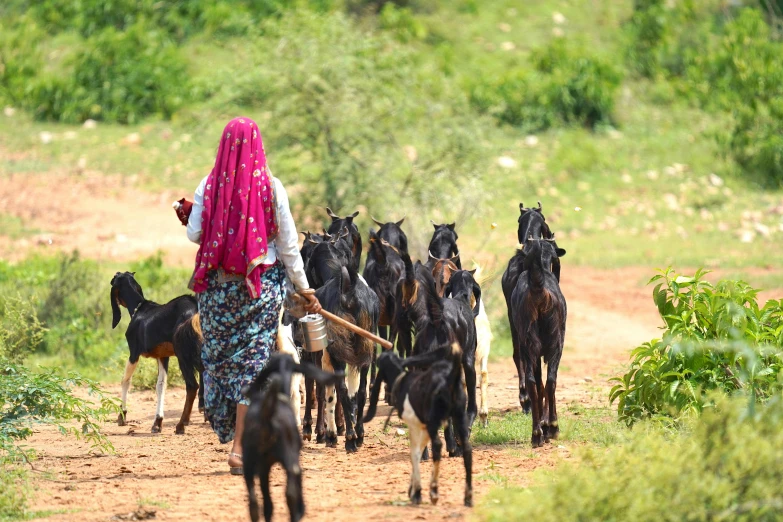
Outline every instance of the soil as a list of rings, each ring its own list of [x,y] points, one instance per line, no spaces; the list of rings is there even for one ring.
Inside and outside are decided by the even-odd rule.
[[[173,434],[184,398],[183,389],[168,389],[163,434],[150,434],[155,408],[154,391],[133,392],[129,397],[130,427],[107,423],[104,428],[117,453],[98,456],[82,443],[62,436],[54,429],[42,429],[28,442],[40,455],[34,466],[48,473],[35,474],[36,493],[31,509],[56,513],[46,519],[95,521],[144,519],[237,521],[247,519],[247,496],[243,478],[229,475],[227,461],[228,446],[220,444],[207,425],[195,419],[184,436]],[[87,173],[75,178],[44,175],[10,177],[0,184],[0,207],[6,213],[21,217],[26,226],[42,233],[14,241],[0,236],[0,258],[17,259],[37,250],[80,250],[85,257],[114,262],[133,260],[162,249],[168,262],[189,266],[196,248],[187,241],[170,205],[181,193],[149,194],[117,178]],[[383,406],[368,427],[364,446],[355,454],[348,456],[342,448],[332,449],[306,441],[301,455],[307,521],[335,521],[350,513],[355,520],[438,520],[466,518],[470,511],[462,506],[464,472],[461,459],[445,458],[441,472],[439,504],[432,506],[425,492],[423,505],[410,507],[406,494],[411,469],[407,439],[397,431],[403,427],[395,415],[387,432],[381,431],[389,407]],[[568,328],[558,387],[558,401],[561,406],[575,402],[587,406],[607,406],[607,381],[627,359],[628,349],[658,335],[659,318],[650,303],[650,290],[643,285],[650,272],[648,268],[629,268],[609,271],[570,266],[563,267],[562,289],[568,301]],[[509,446],[475,446],[473,472],[475,499],[477,504],[502,475],[510,485],[527,485],[531,471],[571,458],[577,444],[559,441],[534,451],[527,442]],[[517,376],[510,357],[490,364],[489,408],[497,413],[517,410]],[[277,521],[287,518],[282,470],[276,468],[271,481]],[[423,484],[427,483],[431,463],[422,464]],[[120,376],[107,376],[107,382],[120,380]],[[110,387],[119,396],[119,384]],[[53,198],[52,186],[61,188]]]

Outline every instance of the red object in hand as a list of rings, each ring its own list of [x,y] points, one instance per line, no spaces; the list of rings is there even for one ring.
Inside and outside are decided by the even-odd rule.
[[[189,201],[183,198],[178,201],[174,202],[172,206],[175,210],[176,214],[183,226],[185,226],[188,224],[188,220],[192,210],[193,202]]]

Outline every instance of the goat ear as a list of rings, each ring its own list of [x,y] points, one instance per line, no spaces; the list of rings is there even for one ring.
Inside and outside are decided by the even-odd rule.
[[[526,213],[529,209],[524,208],[524,204],[521,202],[520,201],[519,208],[520,212],[522,215]]]
[[[455,229],[456,223],[451,223],[446,225],[446,227],[450,230],[454,231]]]
[[[332,218],[332,220],[334,220],[341,219],[329,208],[331,207],[326,207],[326,211],[328,216]]]
[[[377,226],[382,227],[384,224],[372,216],[371,215],[371,219]]]
[[[480,308],[482,293],[481,287],[474,281],[473,288],[473,296],[475,300],[475,303],[473,307],[473,312],[474,318],[477,317],[480,311]]]
[[[351,281],[349,271],[344,265],[341,269],[341,291],[343,295],[347,294],[350,290],[351,286]]]
[[[401,226],[405,220],[406,216],[405,215],[402,219],[397,222],[396,223],[397,226]]]
[[[436,231],[439,227],[438,223],[437,225],[433,220],[430,220],[431,223],[435,229]]]
[[[358,216],[360,212],[358,210],[345,218],[349,221],[350,221],[357,217]]]
[[[556,253],[558,257],[562,257],[566,255],[566,250],[562,248],[557,248],[556,251]]]
[[[111,302],[112,310],[112,329],[116,328],[119,323],[121,319],[121,311],[119,307],[118,298],[118,289],[113,287],[112,286],[110,293]]]
[[[475,276],[477,269],[471,269],[473,270],[468,270],[469,273],[473,276]]]

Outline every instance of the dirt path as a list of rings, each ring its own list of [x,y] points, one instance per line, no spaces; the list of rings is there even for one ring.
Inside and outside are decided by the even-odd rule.
[[[149,435],[155,407],[154,392],[132,392],[129,402],[130,428],[107,424],[104,428],[118,451],[110,456],[92,456],[84,445],[44,429],[29,442],[39,451],[38,467],[52,472],[51,477],[37,479],[34,509],[60,512],[47,519],[101,521],[134,511],[140,504],[157,511],[156,520],[246,520],[246,493],[241,479],[226,474],[227,447],[220,445],[205,423],[193,424],[184,437],[172,434],[184,394],[182,389],[169,390],[163,435]],[[188,242],[169,205],[180,193],[150,194],[137,189],[122,179],[87,173],[77,178],[50,176],[14,176],[0,184],[0,209],[22,219],[26,227],[42,231],[37,235],[13,241],[0,235],[0,258],[20,258],[35,250],[80,250],[84,256],[106,261],[134,260],[162,249],[169,263],[190,265],[196,247]],[[406,496],[410,467],[406,437],[398,435],[399,421],[385,433],[380,430],[388,408],[384,405],[375,421],[368,425],[365,445],[357,454],[349,456],[343,451],[306,442],[302,454],[307,520],[326,521],[341,519],[348,511],[357,520],[439,520],[464,517],[467,511],[462,507],[462,465],[459,459],[446,459],[441,475],[441,502],[433,507],[427,499],[420,508],[409,508]],[[628,349],[657,334],[658,318],[649,304],[649,290],[640,285],[649,273],[645,268],[605,271],[565,266],[562,285],[569,307],[567,341],[558,386],[559,404],[605,405],[607,379],[624,361]],[[512,484],[525,484],[529,471],[569,456],[575,444],[563,442],[532,451],[528,443],[512,447],[476,447],[474,454],[474,488],[477,502],[502,475]],[[517,375],[509,358],[490,364],[490,409],[502,412],[517,409]],[[277,520],[286,519],[281,472],[277,469],[272,480]],[[423,464],[422,476],[428,476],[431,464]],[[107,375],[108,382],[121,378]]]
[[[48,520],[109,520],[113,515],[132,513],[140,504],[157,511],[157,520],[246,520],[246,494],[242,480],[226,473],[227,446],[221,446],[205,424],[199,423],[189,427],[186,437],[172,434],[183,398],[182,389],[169,391],[163,435],[148,434],[154,416],[155,400],[153,392],[131,393],[129,404],[131,428],[107,424],[105,428],[118,452],[114,455],[98,457],[89,455],[85,447],[48,429],[38,434],[30,442],[42,455],[36,465],[53,473],[58,481],[38,480],[35,509],[63,511]],[[407,506],[406,493],[410,470],[407,439],[396,432],[403,426],[396,421],[386,434],[380,430],[388,408],[384,406],[377,419],[368,425],[366,444],[357,454],[349,456],[341,449],[332,449],[306,442],[302,455],[308,520],[329,521],[340,519],[348,511],[359,520],[443,520],[467,516],[461,502],[463,469],[460,459],[446,459],[441,475],[441,502],[433,507],[427,500],[419,509]],[[623,361],[628,348],[656,334],[657,318],[647,308],[647,291],[633,284],[617,285],[618,274],[584,269],[564,270],[563,289],[569,300],[569,339],[558,389],[561,406],[575,402],[585,405],[605,404],[606,377]],[[512,484],[525,484],[530,471],[568,457],[575,444],[561,443],[533,451],[527,443],[514,447],[476,446],[474,454],[474,486],[477,501],[493,486],[500,474]],[[516,410],[516,377],[511,360],[491,363],[489,394],[493,411]],[[284,517],[283,473],[276,469],[272,484],[278,517]],[[611,300],[605,300],[603,289],[612,284]],[[636,281],[636,275],[630,271],[621,280]],[[430,464],[423,464],[423,476],[428,476]]]

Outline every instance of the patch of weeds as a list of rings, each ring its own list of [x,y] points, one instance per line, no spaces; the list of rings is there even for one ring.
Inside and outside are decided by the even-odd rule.
[[[156,499],[152,498],[145,497],[141,497],[138,501],[138,505],[140,508],[145,507],[157,507],[161,509],[171,509],[171,504],[165,500]]]
[[[26,226],[22,219],[16,216],[0,213],[0,235],[9,237],[10,239],[15,240],[33,235],[39,232],[39,230]]]

